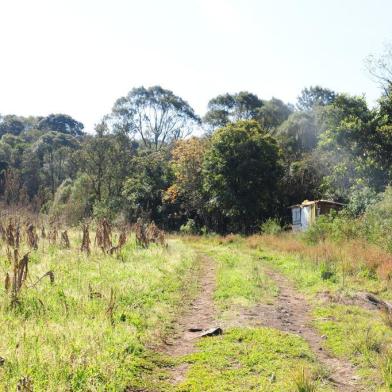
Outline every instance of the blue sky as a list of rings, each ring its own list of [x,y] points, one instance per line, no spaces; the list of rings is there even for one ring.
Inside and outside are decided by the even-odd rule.
[[[45,115],[54,112],[68,113],[86,125],[87,130],[91,130],[104,114],[109,113],[115,99],[125,94],[133,87],[159,84],[170,89],[188,101],[200,115],[204,113],[209,99],[221,93],[248,90],[266,99],[274,96],[293,103],[303,87],[318,84],[335,90],[352,94],[365,94],[370,103],[374,103],[380,92],[365,70],[364,60],[369,54],[380,53],[386,43],[392,43],[392,1],[385,0],[189,0],[0,0],[0,40],[1,50],[0,73],[0,114]]]

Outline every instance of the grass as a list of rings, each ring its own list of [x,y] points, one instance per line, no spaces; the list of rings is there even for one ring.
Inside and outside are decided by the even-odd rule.
[[[315,325],[320,332],[326,337],[325,344],[336,356],[346,358],[358,367],[360,376],[367,384],[368,390],[387,391],[387,378],[382,376],[388,365],[386,356],[390,356],[388,348],[392,342],[392,330],[385,325],[382,320],[381,315],[376,312],[369,311],[360,307],[335,304],[324,306],[317,306],[314,311]]]
[[[284,234],[275,236],[268,235],[248,237],[245,244],[250,248],[263,250],[269,256],[277,259],[276,263],[279,268],[283,269],[285,273],[296,279],[297,284],[311,286],[315,283],[319,283],[318,277],[314,275],[322,272],[323,268],[328,267],[333,273],[330,280],[323,285],[342,289],[365,290],[375,292],[386,298],[392,299],[391,283],[392,271],[392,255],[380,248],[362,241],[355,240],[342,242],[335,242],[327,241],[312,245],[305,243],[300,236],[291,234]],[[290,273],[290,269],[294,264],[296,269],[300,269],[301,276],[297,277],[297,271]]]
[[[200,342],[199,351],[187,357],[187,361],[191,364],[186,380],[178,387],[178,391],[185,392],[194,392],[209,391],[213,392],[228,391],[302,391],[296,387],[298,379],[294,369],[304,368],[310,376],[309,382],[317,386],[317,391],[328,391],[332,390],[329,385],[322,382],[322,373],[309,348],[302,338],[291,334],[284,333],[268,328],[235,328],[230,330],[221,337],[209,338]]]
[[[381,313],[355,306],[326,302],[323,293],[349,298],[358,291],[370,291],[390,299],[389,282],[362,261],[356,266],[326,249],[306,250],[302,244],[299,251],[291,238],[285,246],[271,249],[271,244],[283,241],[252,237],[247,239],[236,236],[206,238],[170,239],[168,248],[153,245],[147,249],[137,248],[132,237],[118,255],[110,256],[93,247],[90,257],[79,251],[81,232],[70,231],[71,249],[63,249],[41,240],[38,250],[31,252],[27,286],[22,289],[19,306],[11,307],[9,295],[0,287],[0,356],[6,360],[0,368],[0,390],[14,391],[21,379],[32,383],[34,390],[61,391],[120,391],[128,387],[150,391],[200,392],[205,391],[288,391],[305,392],[333,390],[305,340],[300,336],[266,328],[225,328],[222,336],[206,338],[199,342],[197,352],[182,358],[168,358],[153,351],[170,332],[180,310],[196,292],[195,274],[198,268],[198,252],[206,253],[217,262],[216,288],[213,297],[220,320],[230,320],[242,309],[250,308],[259,303],[274,303],[279,288],[265,272],[265,268],[275,268],[291,280],[301,292],[305,293],[313,307],[314,326],[325,338],[325,347],[338,357],[349,360],[357,366],[361,379],[370,391],[392,391],[392,352],[388,347],[392,342],[392,331]],[[183,383],[176,386],[170,385],[170,367],[185,363],[190,365]],[[11,269],[3,246],[0,252],[0,280]],[[55,283],[45,278],[34,286],[35,282],[48,271],[53,271]]]
[[[96,248],[89,257],[79,252],[80,233],[72,232],[71,250],[61,249],[41,241],[39,250],[31,253],[29,285],[49,270],[54,271],[55,281],[53,285],[45,278],[34,288],[23,288],[19,306],[10,308],[8,296],[1,287],[0,294],[0,354],[6,361],[0,368],[0,390],[15,390],[20,379],[26,377],[33,381],[34,390],[59,391],[63,390],[82,391],[119,391],[130,385],[146,387],[160,381],[161,358],[151,351],[154,344],[158,344],[170,330],[172,322],[186,295],[194,289],[191,277],[198,263],[195,252],[178,240],[170,240],[167,249],[154,245],[147,249],[140,249],[135,246],[134,240],[130,240],[117,257],[106,255]],[[2,274],[10,268],[3,253],[0,262]]]
[[[392,342],[392,331],[383,313],[352,305],[326,302],[322,294],[327,293],[338,299],[348,300],[347,302],[359,292],[367,291],[376,293],[384,298],[391,298],[390,283],[377,274],[369,273],[368,265],[358,258],[358,265],[344,269],[341,260],[330,255],[337,251],[319,250],[324,244],[315,252],[319,255],[312,259],[310,256],[314,250],[304,252],[302,248],[310,245],[300,244],[300,252],[294,246],[295,242],[291,239],[283,247],[284,251],[271,250],[270,243],[281,243],[285,236],[273,241],[270,236],[266,240],[255,237],[238,241],[238,247],[247,253],[251,252],[261,263],[278,270],[292,281],[299,290],[306,294],[314,309],[313,316],[315,328],[326,337],[325,347],[336,356],[350,361],[357,366],[359,376],[369,391],[385,391],[392,390],[392,354],[388,348]]]
[[[260,302],[273,302],[277,294],[278,290],[276,284],[264,273],[261,263],[250,255],[246,254],[239,249],[236,241],[223,244],[217,242],[200,238],[197,240],[193,239],[190,245],[210,256],[218,263],[216,289],[214,295],[214,299],[219,309],[223,312],[232,310],[238,307],[250,307]]]
[[[306,342],[302,337],[268,328],[236,328],[225,329],[223,336],[203,339],[198,345],[198,351],[178,361],[190,364],[185,381],[176,389],[181,392],[216,391],[246,391],[250,390],[267,391],[329,391],[334,389],[325,381],[325,375]],[[243,242],[237,237],[231,236],[225,239],[191,238],[187,243],[213,258],[218,263],[216,288],[214,298],[221,320],[236,317],[235,311],[239,308],[250,308],[258,303],[273,302],[278,292],[276,284],[264,273],[263,266],[257,258],[243,248]]]

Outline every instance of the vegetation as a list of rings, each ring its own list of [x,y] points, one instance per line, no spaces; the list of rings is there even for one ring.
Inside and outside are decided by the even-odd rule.
[[[184,99],[159,86],[134,88],[127,95],[116,100],[110,113],[105,114],[93,133],[76,120],[65,114],[52,114],[46,117],[22,117],[9,114],[0,116],[0,199],[9,207],[15,206],[27,208],[36,213],[44,213],[69,225],[76,225],[84,219],[92,217],[134,223],[140,218],[153,220],[163,229],[178,230],[192,218],[195,225],[193,232],[215,232],[226,234],[231,232],[256,233],[264,221],[274,217],[284,224],[290,223],[287,206],[307,199],[334,198],[349,205],[347,210],[354,218],[364,213],[369,206],[377,202],[390,183],[392,113],[388,61],[389,51],[379,60],[369,61],[369,69],[382,85],[382,94],[375,108],[369,108],[363,97],[355,97],[318,86],[304,88],[295,104],[287,104],[276,98],[265,100],[250,92],[242,91],[232,94],[223,94],[211,99],[205,116],[201,119]],[[187,137],[197,129],[200,136]]]
[[[249,391],[332,391],[351,384],[361,390],[383,392],[392,390],[392,280],[392,89],[390,51],[382,59],[370,61],[370,70],[383,87],[376,107],[370,108],[363,97],[351,96],[318,86],[304,88],[294,105],[275,98],[265,100],[250,92],[226,93],[210,99],[205,117],[198,116],[186,100],[159,86],[135,88],[114,103],[112,111],[104,116],[93,132],[66,114],[24,117],[8,114],[0,116],[0,282],[0,389],[7,391]],[[344,209],[321,216],[303,233],[291,233],[288,205],[316,198],[329,198],[344,202]],[[168,347],[186,347],[187,351],[171,356]],[[209,326],[187,325],[191,322],[217,322]]]

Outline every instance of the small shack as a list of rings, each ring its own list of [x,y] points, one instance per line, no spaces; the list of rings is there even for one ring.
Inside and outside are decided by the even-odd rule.
[[[344,204],[338,202],[327,200],[321,200],[311,201],[305,200],[302,204],[298,204],[290,206],[292,213],[292,227],[293,231],[302,231],[306,230],[309,226],[315,222],[318,216],[323,215],[329,214],[330,210],[339,210],[343,208]]]

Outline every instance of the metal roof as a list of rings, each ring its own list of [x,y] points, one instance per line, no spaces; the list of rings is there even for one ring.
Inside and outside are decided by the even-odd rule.
[[[324,204],[330,204],[340,206],[344,206],[344,204],[339,202],[336,202],[332,200],[319,199],[321,200],[310,201],[308,200],[303,201],[303,203],[290,206],[287,208],[299,208],[315,204],[323,203]]]

